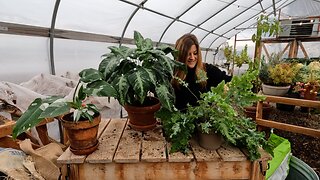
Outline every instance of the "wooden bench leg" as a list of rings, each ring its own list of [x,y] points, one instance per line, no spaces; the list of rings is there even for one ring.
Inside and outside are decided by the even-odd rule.
[[[43,145],[47,145],[47,144],[51,143],[48,133],[47,127],[45,123],[44,125],[38,126],[36,128],[37,131],[40,139],[43,144]]]

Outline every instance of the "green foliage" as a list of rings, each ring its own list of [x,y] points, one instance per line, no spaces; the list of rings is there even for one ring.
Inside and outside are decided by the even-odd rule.
[[[273,53],[272,55],[271,53],[271,58],[269,59],[269,63],[266,63],[264,59],[261,62],[261,66],[260,70],[259,75],[260,80],[265,84],[279,86],[286,86],[292,84],[296,78],[297,73],[298,73],[301,67],[296,64],[298,63],[293,63],[283,62],[281,59],[281,54],[279,53]]]
[[[14,127],[12,135],[14,139],[15,138],[22,133],[26,131],[40,123],[43,119],[48,118],[53,118],[68,113],[73,109],[73,117],[74,123],[78,121],[82,118],[92,121],[95,115],[99,113],[97,107],[93,104],[85,104],[84,102],[88,95],[84,90],[85,83],[78,82],[72,101],[68,101],[61,97],[49,97],[45,99],[37,98],[30,104],[28,108],[17,121]]]
[[[103,59],[99,65],[99,70],[89,69],[82,70],[80,74],[81,80],[89,83],[88,86],[96,94],[114,97],[118,100],[121,105],[129,104],[134,105],[139,105],[143,104],[147,96],[151,93],[158,97],[163,107],[172,111],[175,97],[173,89],[170,83],[175,68],[181,68],[185,66],[184,64],[174,60],[167,56],[168,53],[172,53],[173,57],[176,50],[170,46],[164,45],[154,48],[151,39],[144,39],[139,32],[135,31],[134,36],[136,48],[131,48],[123,46],[117,47],[113,46],[108,48],[112,51],[111,52],[103,55]],[[108,90],[104,87],[100,86],[108,86]]]
[[[272,36],[276,35],[280,32],[282,31],[279,21],[275,19],[269,19],[269,17],[265,15],[261,14],[257,19],[257,30],[256,34],[253,34],[251,38],[253,42],[260,42],[261,40],[262,35],[268,35],[269,37]]]
[[[249,46],[245,45],[244,50],[243,48],[239,55],[234,56],[236,57],[234,62],[239,69],[244,63],[248,63],[252,60],[251,59],[248,54],[248,47]]]
[[[296,76],[295,81],[296,83],[294,87],[294,91],[296,92],[300,92],[302,94],[307,92],[305,91],[309,91],[312,95],[313,94],[317,95],[320,88],[320,62],[314,61],[312,63],[311,61],[308,65],[304,65],[300,63],[296,66],[300,66],[301,67]]]
[[[229,63],[233,63],[238,67],[240,68],[244,63],[248,63],[252,60],[251,59],[248,54],[248,47],[246,44],[245,46],[240,53],[241,54],[237,54],[236,49],[234,52],[232,46],[228,46],[228,44],[223,50],[225,56],[227,60],[226,62]]]
[[[195,126],[196,124],[200,126],[203,132],[208,132],[212,130],[221,134],[225,139],[227,141],[238,147],[244,147],[248,149],[250,159],[254,160],[260,157],[258,150],[259,147],[267,144],[264,138],[264,133],[256,131],[256,124],[249,118],[245,118],[243,107],[252,105],[255,101],[256,102],[265,98],[256,94],[251,91],[252,87],[253,87],[251,83],[256,77],[259,71],[249,71],[241,76],[234,76],[230,82],[226,84],[222,82],[216,87],[211,88],[211,91],[202,94],[198,106],[188,106],[187,111],[184,113],[177,111],[171,117],[165,117],[162,122],[164,126],[165,134],[170,140],[172,144],[172,152],[178,151],[187,152],[188,150],[188,142],[194,132]]]
[[[230,63],[232,62],[233,51],[233,47],[228,45],[223,49],[224,55],[226,57],[227,61],[225,62]]]

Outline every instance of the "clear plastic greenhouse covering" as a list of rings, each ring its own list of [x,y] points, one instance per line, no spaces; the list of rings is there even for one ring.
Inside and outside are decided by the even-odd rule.
[[[186,33],[193,33],[198,37],[203,53],[204,61],[211,63],[216,50],[224,43],[239,33],[248,31],[252,32],[257,20],[257,16],[263,13],[278,18],[319,16],[320,4],[319,0],[142,0],[58,0],[54,1],[42,0],[2,0],[0,4],[0,80],[18,83],[25,81],[40,73],[48,73],[61,75],[67,72],[76,73],[84,68],[91,67],[97,68],[103,54],[109,51],[107,47],[113,45],[117,46],[121,45],[132,46],[133,30],[139,31],[143,36],[151,39],[156,43],[165,43],[173,45],[180,36]]]

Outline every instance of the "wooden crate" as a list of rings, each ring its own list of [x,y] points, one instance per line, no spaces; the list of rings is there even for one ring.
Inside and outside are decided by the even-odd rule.
[[[258,160],[252,162],[248,160],[244,152],[237,148],[225,145],[215,151],[206,150],[202,148],[194,141],[191,142],[192,151],[187,156],[179,152],[170,154],[168,151],[170,144],[166,142],[162,134],[161,127],[154,130],[143,133],[131,129],[127,125],[127,119],[112,119],[110,120],[103,120],[99,127],[99,146],[97,150],[88,156],[79,156],[72,154],[68,148],[58,159],[58,163],[65,165],[71,165],[68,173],[70,179],[110,179],[114,180],[121,179],[135,179],[139,180],[148,179],[256,179],[264,179],[264,174],[267,167],[267,161],[270,160],[270,155],[262,151],[262,157]]]
[[[1,116],[0,131],[0,147],[7,148],[21,149],[20,148],[18,142],[20,141],[17,139],[14,140],[11,135],[14,127],[16,123],[16,121],[10,119],[4,118],[6,117]],[[42,144],[45,145],[50,143],[51,142],[51,138],[49,137],[46,124],[50,122],[53,122],[54,118],[47,118],[49,119],[45,119],[41,122],[40,122],[36,128],[37,131]],[[32,136],[30,132],[26,132],[20,135],[24,137],[25,138],[29,138],[32,142],[33,147],[35,148],[39,148],[41,146],[40,145],[37,139]]]
[[[277,129],[291,132],[301,134],[318,138],[320,138],[320,130],[318,129],[305,127],[283,123],[272,120],[263,119],[262,114],[263,110],[262,105],[263,101],[259,101],[257,106],[256,121],[257,124],[259,128],[259,126],[271,128],[275,128]],[[291,105],[307,107],[310,107],[320,109],[320,101],[302,99],[290,98],[277,96],[263,95],[266,96],[265,102],[280,103]]]

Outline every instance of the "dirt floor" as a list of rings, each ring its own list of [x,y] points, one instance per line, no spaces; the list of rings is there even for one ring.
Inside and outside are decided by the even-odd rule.
[[[274,129],[274,133],[289,140],[291,143],[292,150],[292,154],[300,159],[306,163],[317,172],[318,176],[320,176],[320,138],[316,138],[309,136]],[[310,113],[306,112],[301,112],[300,107],[295,107],[294,111],[287,111],[279,110],[275,108],[271,111],[269,119],[290,124],[316,129],[320,129],[320,110],[311,110]]]

